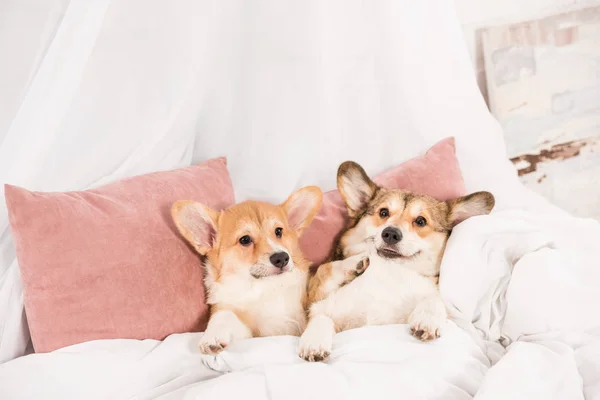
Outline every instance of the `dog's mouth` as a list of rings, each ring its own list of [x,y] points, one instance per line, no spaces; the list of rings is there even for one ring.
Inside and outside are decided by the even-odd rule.
[[[410,259],[416,256],[421,252],[419,251],[418,251],[409,255],[402,254],[398,250],[387,247],[382,247],[377,249],[377,253],[380,257],[388,259]]]
[[[267,278],[268,277],[281,275],[291,270],[289,265],[282,268],[276,268],[271,266],[267,267],[262,266],[250,272],[251,276],[257,279]]]
[[[290,271],[290,266],[288,265],[282,268],[278,268],[271,273],[271,275],[280,275],[286,272]]]

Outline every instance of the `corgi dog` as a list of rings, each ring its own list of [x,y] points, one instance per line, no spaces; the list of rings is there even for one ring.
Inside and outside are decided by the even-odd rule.
[[[200,353],[214,355],[220,352],[233,342],[245,338],[278,335],[300,335],[306,324],[306,289],[310,262],[305,259],[299,248],[299,237],[304,229],[309,225],[321,206],[323,193],[316,187],[305,187],[292,194],[283,204],[277,205],[255,201],[248,201],[237,204],[219,212],[199,203],[190,201],[178,201],[172,207],[172,217],[180,233],[204,259],[205,271],[205,284],[210,312],[209,322],[199,344]]]
[[[332,349],[332,339],[336,332],[369,325],[396,324],[407,323],[413,335],[424,342],[439,337],[439,329],[447,319],[447,311],[438,290],[440,264],[447,240],[453,227],[469,217],[490,213],[495,203],[493,195],[488,192],[479,192],[448,201],[437,201],[431,197],[402,190],[381,188],[372,181],[361,166],[349,161],[340,165],[337,176],[338,189],[345,203],[349,216],[349,223],[341,233],[333,250],[332,262],[321,265],[308,283],[309,322],[300,339],[299,356],[308,361],[326,361]]]

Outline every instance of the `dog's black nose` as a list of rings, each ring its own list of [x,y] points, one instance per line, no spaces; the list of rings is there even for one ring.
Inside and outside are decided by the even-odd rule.
[[[270,256],[270,261],[275,267],[282,268],[286,266],[288,264],[289,260],[289,255],[285,252],[277,252],[279,253],[275,253]]]
[[[396,228],[390,227],[386,227],[381,234],[382,238],[386,244],[390,245],[394,245],[398,243],[402,239],[402,235],[401,231]]]

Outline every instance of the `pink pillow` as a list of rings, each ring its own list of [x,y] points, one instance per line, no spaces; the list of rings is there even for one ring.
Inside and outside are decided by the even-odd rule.
[[[32,192],[15,186],[5,185],[5,194],[24,287],[24,303],[35,352],[45,352],[85,341],[113,338],[162,339],[173,333],[204,330],[207,322],[208,308],[205,302],[202,268],[197,255],[178,235],[170,215],[171,205],[178,200],[187,199],[199,201],[219,210],[234,204],[234,193],[224,157],[185,168],[143,175],[116,182],[93,190],[61,193]]]
[[[374,182],[386,188],[398,188],[429,195],[440,200],[446,200],[466,195],[466,190],[460,169],[455,154],[455,142],[452,136],[437,143],[423,155],[410,160],[380,174],[373,178]],[[315,265],[319,265],[327,260],[336,238],[347,222],[347,214],[345,206],[337,190],[333,190],[324,194],[322,207],[310,226],[306,230],[300,240],[301,248],[307,258]],[[332,179],[335,179],[335,172],[332,170]]]

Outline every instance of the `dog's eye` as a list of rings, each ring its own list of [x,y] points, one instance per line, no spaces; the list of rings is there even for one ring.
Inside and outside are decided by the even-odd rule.
[[[426,226],[427,222],[427,221],[424,217],[420,216],[418,216],[414,221],[417,226],[422,227]]]
[[[252,242],[252,240],[250,236],[248,235],[244,235],[239,239],[239,243],[244,246],[247,246],[251,244]]]
[[[281,238],[282,237],[283,229],[284,228],[278,227],[275,230],[275,234],[277,238]]]
[[[389,217],[389,209],[385,208],[381,208],[379,211],[379,215],[381,218],[385,218]]]

